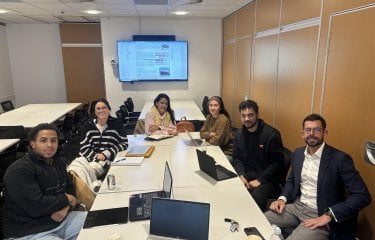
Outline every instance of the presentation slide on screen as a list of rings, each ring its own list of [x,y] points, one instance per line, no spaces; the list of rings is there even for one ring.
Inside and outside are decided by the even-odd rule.
[[[119,42],[118,49],[120,73],[120,79],[129,81],[136,80],[187,80],[187,42],[132,42],[128,42]]]

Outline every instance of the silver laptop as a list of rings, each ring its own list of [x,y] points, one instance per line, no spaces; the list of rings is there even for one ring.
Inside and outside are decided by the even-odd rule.
[[[186,145],[190,146],[194,146],[199,147],[202,143],[203,142],[202,139],[194,139],[189,131],[185,128],[184,129],[184,130],[187,134],[188,135],[190,140],[186,141],[185,142]]]
[[[151,215],[151,206],[152,202],[155,197],[166,198],[171,198],[172,184],[173,180],[172,179],[172,175],[168,163],[166,161],[165,166],[163,185],[163,189],[159,191],[156,191],[136,194],[132,195],[129,199],[129,221],[136,221],[149,219]]]

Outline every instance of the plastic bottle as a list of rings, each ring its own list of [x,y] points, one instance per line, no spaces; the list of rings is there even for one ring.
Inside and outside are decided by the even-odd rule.
[[[206,141],[207,140],[203,139],[200,147],[202,152],[206,153],[207,148],[206,143]]]
[[[273,224],[272,223],[273,233],[272,240],[284,240],[284,237],[283,237],[281,229],[277,225]]]

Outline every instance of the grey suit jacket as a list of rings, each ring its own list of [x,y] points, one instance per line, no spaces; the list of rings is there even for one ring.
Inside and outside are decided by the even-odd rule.
[[[365,184],[355,167],[352,158],[347,154],[326,144],[323,150],[319,169],[317,187],[317,203],[319,215],[323,214],[327,208],[331,208],[337,220],[330,223],[331,235],[332,239],[352,239],[348,236],[354,236],[356,227],[356,218],[359,211],[371,203],[371,197]],[[300,186],[302,166],[305,158],[304,153],[306,146],[295,150],[292,159],[292,170],[290,175],[281,194],[287,198],[288,203],[294,202],[301,195]]]

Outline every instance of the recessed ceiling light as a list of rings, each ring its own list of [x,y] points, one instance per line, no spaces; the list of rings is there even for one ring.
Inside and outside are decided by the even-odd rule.
[[[5,13],[9,12],[8,11],[3,9],[0,9],[0,14]]]
[[[85,10],[84,12],[88,14],[95,14],[93,15],[98,14],[103,13],[101,11],[97,10]]]
[[[177,11],[173,12],[173,14],[178,15],[180,16],[189,14],[189,12],[185,11]]]

